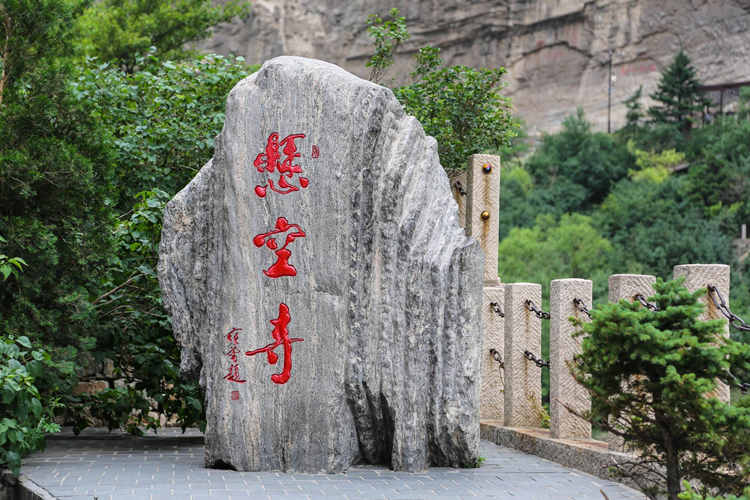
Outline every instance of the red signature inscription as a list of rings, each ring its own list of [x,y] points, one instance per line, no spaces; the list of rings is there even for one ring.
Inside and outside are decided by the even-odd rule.
[[[225,353],[231,360],[229,371],[224,377],[226,379],[231,382],[244,383],[247,381],[240,378],[239,371],[239,365],[237,355],[239,353],[238,342],[238,334],[243,329],[236,328],[232,328],[232,330],[228,332],[226,338],[229,343],[228,346],[229,350]]]

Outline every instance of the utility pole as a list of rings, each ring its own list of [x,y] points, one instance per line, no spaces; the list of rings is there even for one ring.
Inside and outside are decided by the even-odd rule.
[[[609,59],[608,82],[608,107],[607,130],[607,134],[611,133],[611,114],[612,92],[612,62],[613,50],[611,49],[607,52],[609,52]]]

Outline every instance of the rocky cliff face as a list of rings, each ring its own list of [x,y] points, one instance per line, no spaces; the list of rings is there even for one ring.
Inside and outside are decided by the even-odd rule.
[[[368,14],[383,13],[396,6],[406,16],[412,38],[405,44],[388,76],[396,83],[408,82],[414,51],[427,44],[440,47],[446,63],[489,67],[504,66],[509,70],[507,94],[511,95],[517,112],[526,122],[532,135],[558,129],[563,119],[581,105],[597,130],[607,130],[609,53],[611,49],[613,70],[612,119],[614,128],[623,125],[625,109],[621,102],[643,84],[645,96],[654,90],[660,73],[681,46],[692,59],[706,85],[750,80],[750,0],[476,0],[469,2],[458,0],[253,0],[251,18],[218,27],[213,37],[200,46],[206,50],[241,55],[256,64],[278,55],[310,56],[333,62],[363,77],[367,76],[365,65],[371,46],[365,25]]]

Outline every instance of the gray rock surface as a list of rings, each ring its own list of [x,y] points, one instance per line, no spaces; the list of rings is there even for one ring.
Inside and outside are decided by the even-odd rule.
[[[479,350],[481,343],[480,317],[483,257],[477,243],[463,235],[447,178],[439,164],[435,140],[426,136],[417,120],[405,114],[390,90],[355,77],[330,63],[294,57],[279,57],[236,86],[229,95],[223,132],[217,138],[215,156],[166,207],[160,252],[159,273],[164,303],[172,318],[175,335],[182,348],[182,371],[198,376],[207,393],[206,465],[249,470],[341,471],[358,462],[389,464],[395,470],[418,471],[432,465],[471,466],[479,451]],[[280,140],[292,134],[306,134],[293,142],[300,156],[293,161],[303,170],[285,179],[299,190],[283,195],[268,187],[262,199],[254,188],[279,177],[264,170],[263,153],[270,135],[277,132]],[[292,365],[288,382],[270,379],[287,362],[283,343],[275,349],[279,361],[273,366],[265,354],[245,355],[272,342],[272,321],[280,317],[281,303],[289,307],[288,337],[304,339],[290,343]],[[297,274],[270,278],[284,247]],[[286,226],[279,218],[300,226],[277,235],[276,249],[261,235]],[[237,347],[236,363],[231,360],[231,347]]]
[[[242,55],[255,64],[280,55],[315,57],[335,63],[364,78],[370,70],[364,66],[373,49],[365,27],[368,14],[385,14],[394,6],[406,17],[412,38],[403,44],[386,81],[408,82],[415,50],[428,44],[439,48],[447,64],[508,68],[507,89],[519,116],[525,120],[531,135],[558,130],[563,119],[581,105],[597,131],[606,131],[609,50],[613,51],[613,77],[612,118],[615,129],[625,124],[626,108],[622,101],[643,85],[644,97],[655,90],[660,74],[681,47],[691,57],[701,79],[707,84],[750,81],[750,0],[472,0],[254,0],[250,18],[222,25],[200,46],[203,50]],[[724,104],[737,101],[736,91],[724,95]]]

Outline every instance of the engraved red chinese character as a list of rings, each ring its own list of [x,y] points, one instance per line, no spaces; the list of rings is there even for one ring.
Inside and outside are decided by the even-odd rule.
[[[300,190],[297,186],[289,182],[296,174],[304,173],[299,164],[294,164],[295,159],[301,157],[294,140],[305,138],[305,134],[292,134],[279,141],[279,134],[274,131],[268,138],[264,153],[258,154],[253,164],[260,173],[266,172],[270,173],[279,172],[279,178],[276,184],[269,178],[266,184],[256,185],[255,192],[261,198],[266,196],[267,188],[281,194],[287,194]],[[299,176],[299,183],[302,188],[306,188],[309,184],[309,179]],[[285,158],[280,162],[282,152]]]
[[[284,360],[282,372],[271,376],[271,380],[277,384],[285,384],[289,379],[291,374],[292,362],[291,358],[292,354],[292,343],[297,342],[301,342],[305,339],[299,338],[290,338],[287,327],[291,318],[288,306],[282,302],[279,306],[279,313],[278,317],[270,322],[274,327],[272,334],[274,342],[262,348],[245,352],[248,357],[266,351],[269,364],[275,364],[278,360],[278,356],[273,350],[283,344],[284,354]]]
[[[295,267],[288,262],[292,252],[286,247],[297,238],[302,238],[307,236],[298,224],[289,224],[286,218],[280,216],[276,222],[275,227],[272,231],[257,235],[253,238],[253,242],[256,247],[260,247],[264,245],[271,250],[274,250],[278,260],[270,267],[262,272],[270,278],[277,278],[283,276],[296,276],[297,272]],[[288,232],[283,246],[280,249],[276,240],[273,236],[279,234]]]
[[[225,353],[231,360],[229,371],[224,377],[226,379],[231,382],[244,383],[247,381],[240,378],[239,371],[239,366],[237,356],[239,352],[238,343],[238,333],[243,330],[238,328],[234,328],[228,332],[226,338],[229,343],[228,346],[229,350]]]

